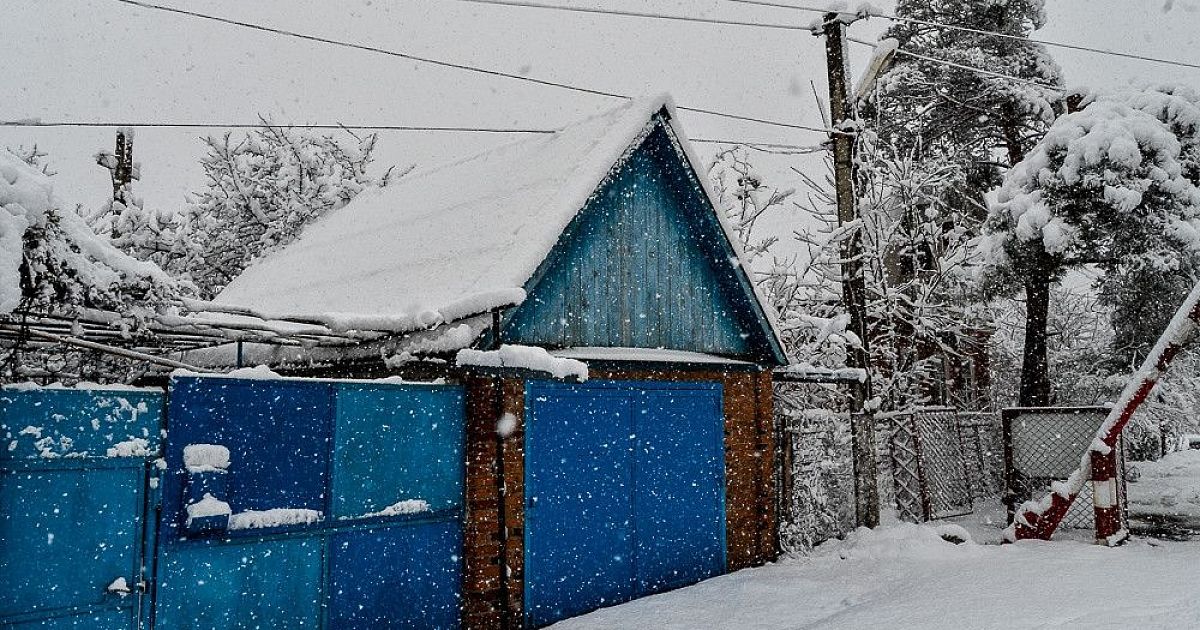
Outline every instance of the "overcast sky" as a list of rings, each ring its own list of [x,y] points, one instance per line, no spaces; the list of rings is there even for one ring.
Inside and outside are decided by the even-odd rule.
[[[0,23],[0,119],[89,120],[132,122],[253,122],[261,112],[278,122],[543,127],[560,125],[613,104],[613,100],[500,78],[481,76],[139,8],[111,0],[0,0],[5,18]],[[805,32],[671,22],[481,5],[448,0],[158,0],[200,12],[625,94],[671,92],[680,104],[819,126],[822,120],[809,88],[810,80],[824,93],[822,42]],[[1050,23],[1038,36],[1059,41],[1200,63],[1200,0],[1047,0]],[[52,155],[60,198],[70,203],[98,204],[110,190],[106,173],[89,156],[113,143],[112,129],[0,129],[0,144],[38,144]],[[139,194],[154,207],[179,207],[186,193],[201,186],[199,132],[149,129],[138,131],[134,154],[143,165]],[[1071,85],[1114,86],[1134,80],[1169,79],[1200,84],[1199,71],[1054,48]],[[724,0],[547,0],[554,3],[807,25],[814,14],[742,5]],[[395,132],[382,134],[378,155],[381,163],[436,164],[513,138],[491,136]],[[684,113],[683,122],[690,136],[810,144],[822,139],[811,133]],[[887,24],[877,19],[853,26],[856,35],[873,39]],[[772,157],[763,169],[786,180],[788,161]]]

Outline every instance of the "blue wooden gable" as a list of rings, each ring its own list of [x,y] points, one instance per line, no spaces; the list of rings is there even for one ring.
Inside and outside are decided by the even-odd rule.
[[[557,348],[576,347],[627,347],[684,350],[725,356],[766,364],[786,364],[785,357],[709,199],[662,113],[656,115],[644,139],[604,182],[563,233],[558,242],[525,287],[529,298],[509,316],[502,333],[504,342]]]

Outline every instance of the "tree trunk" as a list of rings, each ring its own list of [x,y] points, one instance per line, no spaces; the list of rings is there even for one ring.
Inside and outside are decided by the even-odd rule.
[[[1044,264],[1039,264],[1025,281],[1026,297],[1026,323],[1022,369],[1019,396],[1019,405],[1024,407],[1039,406],[1048,406],[1050,402],[1050,383],[1048,373],[1046,340],[1050,294],[1050,276]]]

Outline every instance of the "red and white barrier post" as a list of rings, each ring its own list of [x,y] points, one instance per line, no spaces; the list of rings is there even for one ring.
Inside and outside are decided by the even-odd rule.
[[[1122,524],[1118,490],[1117,449],[1105,446],[1104,450],[1095,448],[1090,452],[1091,462],[1091,477],[1096,538],[1096,543],[1114,546],[1123,541],[1128,535]]]

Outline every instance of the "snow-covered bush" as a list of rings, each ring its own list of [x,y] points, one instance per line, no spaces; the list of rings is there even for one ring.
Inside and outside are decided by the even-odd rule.
[[[46,171],[9,152],[0,152],[0,319],[19,324],[28,315],[74,316],[87,308],[110,312],[112,326],[126,337],[146,334],[145,319],[157,310],[167,308],[186,289],[153,264],[134,259],[112,246],[105,238],[96,235],[75,211],[61,209]],[[51,373],[64,380],[129,380],[132,364],[110,356],[54,345],[32,348],[17,344],[0,349],[0,381],[22,380]]]
[[[0,152],[0,316],[19,309],[23,311],[67,313],[81,307],[101,309],[137,317],[138,313],[154,308],[176,294],[180,286],[156,266],[133,258],[119,251],[103,238],[97,236],[75,212],[62,210],[47,175],[10,153]]]

